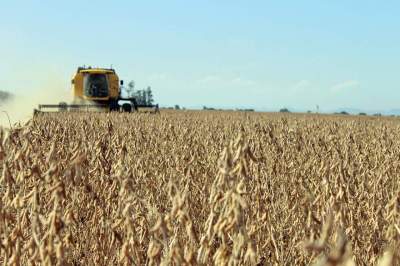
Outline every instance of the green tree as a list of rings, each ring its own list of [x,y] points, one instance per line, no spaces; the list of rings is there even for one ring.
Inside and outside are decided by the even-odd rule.
[[[141,90],[141,94],[142,104],[147,105],[147,97],[146,92],[143,88],[143,90]]]
[[[148,105],[152,105],[154,103],[153,94],[150,86],[148,86],[146,90],[146,104]]]
[[[131,98],[134,92],[135,82],[133,80],[129,82],[128,85],[128,87],[124,90],[126,90],[128,94],[128,99],[130,96]]]

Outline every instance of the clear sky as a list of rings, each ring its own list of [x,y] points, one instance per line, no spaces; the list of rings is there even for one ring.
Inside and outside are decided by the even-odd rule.
[[[400,68],[400,1],[337,0],[289,1],[238,1],[230,0],[176,1],[134,1],[110,0],[84,1],[14,0],[1,2],[0,10],[0,89],[21,92],[47,86],[51,89],[67,89],[72,75],[79,65],[87,65],[108,67],[112,64],[121,78],[127,81],[134,79],[138,89],[149,85],[153,88],[156,101],[163,105],[199,106],[242,107],[252,107],[262,109],[273,109],[285,106],[294,108],[314,110],[318,103],[323,110],[343,107],[367,109],[381,109],[400,108],[399,72]]]

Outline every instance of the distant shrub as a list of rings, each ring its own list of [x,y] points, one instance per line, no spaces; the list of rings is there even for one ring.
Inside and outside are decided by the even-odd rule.
[[[359,115],[362,116],[366,116],[367,114],[363,112],[360,112]]]
[[[0,91],[0,101],[2,101],[3,102],[8,100],[12,98],[13,95],[9,92],[5,91]]]
[[[236,111],[243,112],[253,112],[256,110],[252,109],[236,109]]]
[[[290,113],[289,109],[287,108],[283,108],[279,110],[279,112],[284,113]]]

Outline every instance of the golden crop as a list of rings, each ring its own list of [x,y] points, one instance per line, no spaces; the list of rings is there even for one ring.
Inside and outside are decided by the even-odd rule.
[[[159,115],[139,114],[68,113],[37,116],[22,127],[0,131],[0,158],[2,165],[0,185],[0,262],[9,265],[269,265],[399,265],[400,221],[400,123],[397,119],[300,115],[277,115],[256,113],[214,112],[163,112]]]

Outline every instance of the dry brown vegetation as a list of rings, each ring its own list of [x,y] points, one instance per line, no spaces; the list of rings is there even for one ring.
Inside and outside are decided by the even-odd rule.
[[[38,116],[22,127],[7,131],[3,130],[0,137],[0,158],[2,166],[0,185],[0,261],[5,265],[209,265],[311,265],[399,265],[398,255],[400,228],[400,188],[399,184],[400,164],[400,122],[395,119],[375,118],[291,115],[251,114],[228,112],[164,112],[159,115],[139,114],[66,114]]]

